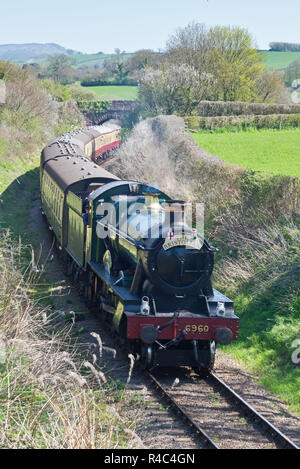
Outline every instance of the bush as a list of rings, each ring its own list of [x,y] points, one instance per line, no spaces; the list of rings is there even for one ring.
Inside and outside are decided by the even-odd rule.
[[[117,79],[109,79],[105,80],[105,79],[90,78],[85,80],[84,79],[81,83],[82,88],[83,87],[100,86],[125,86],[123,85],[130,86],[137,86],[138,84],[137,80],[131,78],[127,78],[121,81]]]
[[[72,94],[68,87],[56,82],[48,78],[41,80],[40,83],[41,87],[57,101],[60,102],[66,101],[72,98]]]
[[[6,103],[1,106],[0,123],[1,154],[6,160],[11,158],[20,157],[24,158],[38,150],[44,144],[55,136],[72,129],[80,127],[84,124],[84,119],[75,101],[69,99],[71,95],[67,88],[50,80],[38,80],[28,71],[0,61],[0,77],[3,77],[6,83]]]
[[[160,69],[146,69],[142,78],[139,88],[139,101],[145,112],[152,116],[163,114],[167,115],[174,114],[182,116],[193,113],[199,101],[211,93],[214,79],[211,74],[201,73],[192,67],[184,64],[180,65],[169,65]]]
[[[201,101],[198,105],[197,110],[197,114],[204,117],[223,116],[241,116],[260,115],[287,114],[300,114],[300,105],[295,104],[291,105],[281,104],[248,103],[244,102],[235,102],[213,101]]]
[[[99,99],[98,95],[92,90],[86,89],[77,84],[74,84],[67,87],[72,97],[77,103],[82,102],[94,101],[98,101]]]
[[[134,128],[132,133],[123,145],[117,151],[111,171],[123,178],[142,180],[150,184],[156,183],[160,189],[169,194],[175,199],[181,199],[185,197],[190,200],[198,199],[208,203],[209,209],[213,204],[213,200],[218,200],[221,205],[223,200],[225,205],[235,197],[235,177],[231,166],[224,167],[219,159],[209,154],[198,146],[191,136],[186,134],[183,119],[175,116],[159,116],[154,118],[141,121]],[[222,192],[217,184],[211,183],[222,178]],[[205,162],[205,172],[202,173],[202,166]],[[205,197],[209,193],[210,201]],[[234,173],[239,173],[239,170],[234,169]],[[210,191],[206,190],[209,185]],[[205,199],[201,200],[202,194]]]
[[[75,130],[84,126],[85,122],[84,116],[80,111],[78,106],[74,100],[70,100],[60,103],[58,110],[58,118],[57,123],[55,127],[55,135],[59,135],[58,136],[71,131],[71,130]]]
[[[271,129],[279,129],[291,127],[300,127],[300,114],[280,114],[278,115],[266,115],[244,116],[231,116],[209,117],[191,116],[185,117],[186,124],[190,130],[198,131],[199,130],[205,130],[212,131],[218,129],[224,129],[231,130],[235,129],[240,130],[245,130],[253,128],[258,129],[268,128]]]

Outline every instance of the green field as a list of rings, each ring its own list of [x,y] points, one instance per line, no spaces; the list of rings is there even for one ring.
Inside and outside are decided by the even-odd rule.
[[[93,67],[96,65],[103,66],[104,61],[113,61],[117,59],[119,63],[119,61],[125,62],[129,59],[128,58],[132,56],[132,54],[119,54],[117,57],[116,54],[76,54],[72,55],[72,57],[75,61],[74,68],[77,68],[85,66],[89,67]]]
[[[300,61],[300,52],[287,52],[267,51],[259,51],[262,56],[267,69],[269,70],[274,69],[282,69],[286,68],[294,62],[296,61]]]
[[[93,90],[99,96],[100,100],[136,100],[138,93],[138,86],[95,86],[93,87],[86,87],[86,89]]]
[[[276,175],[280,174],[300,177],[300,129],[272,130],[256,130],[244,132],[229,132],[215,133],[204,132],[193,133],[192,135],[196,141],[203,149],[227,162],[243,167],[250,170],[254,170]]]

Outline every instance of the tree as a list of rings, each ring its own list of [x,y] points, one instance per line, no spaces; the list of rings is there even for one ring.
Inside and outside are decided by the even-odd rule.
[[[147,67],[154,67],[159,62],[160,58],[159,54],[155,53],[153,50],[149,49],[142,49],[137,51],[128,59],[127,65],[131,72],[144,70]]]
[[[254,46],[253,41],[247,30],[236,27],[224,27],[218,26],[207,29],[205,25],[197,23],[191,23],[185,28],[179,29],[169,40],[167,44],[167,50],[165,56],[165,60],[169,63],[181,65],[185,64],[190,66],[202,73],[204,72],[213,76],[215,81],[214,99],[248,101],[255,98],[255,83],[258,77],[263,73],[264,69],[261,58]]]
[[[165,60],[169,63],[178,64],[185,64],[193,67],[198,70],[201,70],[207,66],[207,53],[210,47],[207,28],[204,24],[192,22],[187,27],[178,29],[173,36],[170,37],[166,46]]]
[[[217,26],[210,29],[208,33],[208,41],[210,46],[207,52],[207,65],[209,72],[216,78],[218,98],[227,101],[250,101],[256,98],[256,92],[255,83],[264,70],[261,57],[253,45],[251,35],[244,29],[236,27],[225,27]]]
[[[279,71],[272,71],[265,73],[258,78],[256,83],[258,96],[262,102],[277,102],[281,103],[282,101],[286,101],[286,89],[284,84],[283,73]]]
[[[129,74],[129,70],[128,70],[123,62],[118,62],[114,64],[113,69],[113,73],[116,77],[119,82],[121,83],[125,83],[127,78]]]
[[[60,54],[49,58],[48,64],[47,71],[50,77],[54,79],[54,81],[67,82],[69,81],[73,74],[73,70],[70,66],[75,63],[74,59],[64,54]]]
[[[213,77],[205,73],[200,73],[191,66],[182,64],[184,65],[173,65],[161,67],[160,69],[146,69],[139,87],[139,100],[142,107],[149,115],[170,114],[188,115],[192,113],[199,101],[210,95],[210,91],[213,86]]]
[[[273,42],[269,44],[270,50],[271,51],[276,51],[285,52],[292,51],[290,52],[300,51],[300,44],[291,43],[279,42]]]
[[[290,66],[286,68],[285,73],[285,84],[288,86],[292,86],[293,82],[296,80],[300,79],[300,61],[294,61]]]
[[[19,79],[7,83],[6,88],[6,107],[10,114],[10,123],[23,128],[30,129],[30,125],[34,125],[34,120],[38,121],[45,120],[54,118],[56,106],[54,100],[40,87],[40,83],[30,74],[25,75],[23,71],[21,71]]]
[[[22,67],[23,70],[28,70],[38,78],[44,77],[43,76],[44,71],[43,68],[37,63],[30,63],[28,64],[24,64]]]

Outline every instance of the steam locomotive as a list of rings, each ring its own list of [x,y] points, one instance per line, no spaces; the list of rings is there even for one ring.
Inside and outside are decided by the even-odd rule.
[[[67,265],[68,272],[78,281],[83,292],[98,308],[100,314],[111,322],[116,332],[129,343],[134,353],[139,356],[146,368],[150,369],[167,366],[191,366],[200,373],[211,371],[214,365],[216,344],[227,344],[238,338],[238,319],[235,315],[232,301],[211,287],[211,277],[213,270],[215,249],[188,224],[184,217],[185,202],[173,200],[163,192],[142,182],[121,180],[94,162],[103,154],[101,144],[115,148],[120,142],[120,129],[114,122],[99,126],[93,126],[62,136],[45,147],[41,156],[40,178],[42,210]]]

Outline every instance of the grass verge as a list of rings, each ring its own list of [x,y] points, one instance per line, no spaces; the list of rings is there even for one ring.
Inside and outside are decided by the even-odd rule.
[[[191,134],[195,140],[203,149],[229,163],[251,170],[260,171],[275,175],[286,175],[300,177],[300,129],[287,129],[283,130],[258,130],[234,132],[227,131],[223,132],[199,132]]]
[[[49,296],[53,287],[32,261],[34,240],[27,235],[30,208],[38,193],[39,180],[38,155],[25,158],[0,162],[1,199],[0,210],[0,305],[0,447],[5,448],[50,448],[85,449],[130,448],[142,445],[134,431],[135,425],[128,417],[128,410],[132,403],[125,393],[125,385],[120,386],[105,377],[97,360],[91,363],[88,352],[78,346],[79,337],[77,321],[70,320],[56,313],[53,302]]]

